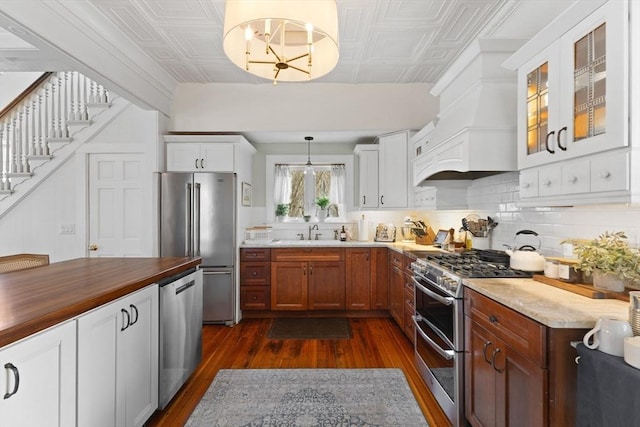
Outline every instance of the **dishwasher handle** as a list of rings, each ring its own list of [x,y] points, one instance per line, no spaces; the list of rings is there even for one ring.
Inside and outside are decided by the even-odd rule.
[[[196,282],[195,280],[192,280],[176,288],[175,293],[177,295],[181,293],[194,286],[195,286]]]
[[[160,287],[163,287],[176,281],[197,271],[197,269],[195,268],[191,268],[189,269],[176,275],[166,278],[157,282]]]

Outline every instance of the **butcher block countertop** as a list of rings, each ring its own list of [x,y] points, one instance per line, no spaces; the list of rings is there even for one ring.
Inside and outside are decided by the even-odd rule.
[[[464,279],[464,285],[551,328],[593,328],[599,317],[608,316],[624,320],[628,320],[628,313],[629,303],[614,299],[593,299],[579,295],[530,279],[490,278],[492,279]]]
[[[0,348],[21,339],[136,291],[148,285],[196,266],[202,261],[199,257],[180,257],[176,258],[83,258],[70,260],[30,269],[0,274]]]

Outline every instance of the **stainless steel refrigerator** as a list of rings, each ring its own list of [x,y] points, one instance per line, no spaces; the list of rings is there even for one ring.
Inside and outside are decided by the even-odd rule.
[[[160,174],[161,187],[160,196],[160,256],[200,256],[202,260],[201,268],[204,274],[203,289],[203,323],[223,323],[229,325],[234,323],[235,294],[234,275],[236,236],[236,176],[232,173],[189,173],[170,172]]]

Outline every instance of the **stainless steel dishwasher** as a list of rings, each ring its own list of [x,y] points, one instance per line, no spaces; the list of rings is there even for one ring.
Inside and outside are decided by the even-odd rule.
[[[160,299],[159,380],[159,408],[164,409],[200,363],[202,356],[202,341],[203,275],[202,270],[191,269],[184,273],[159,282],[160,290]]]

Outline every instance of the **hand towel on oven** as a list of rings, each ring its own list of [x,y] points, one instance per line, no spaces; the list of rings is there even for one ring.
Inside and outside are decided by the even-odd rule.
[[[588,349],[581,343],[576,346],[579,357],[577,385],[576,427],[613,427],[638,426],[640,418],[640,371],[625,363],[623,358],[614,356],[595,350]]]

